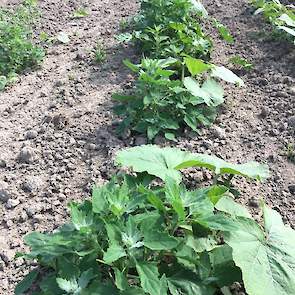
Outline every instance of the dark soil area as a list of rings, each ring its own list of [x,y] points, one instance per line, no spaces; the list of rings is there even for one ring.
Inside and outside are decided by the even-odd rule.
[[[45,0],[40,2],[42,16],[37,27],[38,32],[46,31],[52,37],[62,31],[69,35],[70,43],[49,45],[46,58],[40,69],[21,76],[20,82],[0,94],[0,286],[0,295],[11,295],[16,283],[21,280],[26,264],[22,259],[14,260],[15,253],[24,250],[22,237],[33,230],[50,231],[66,221],[68,214],[66,204],[73,199],[80,200],[90,197],[91,185],[106,182],[114,171],[113,160],[115,152],[123,147],[135,145],[146,140],[140,137],[132,138],[127,135],[122,139],[116,135],[115,126],[117,119],[113,116],[111,94],[121,89],[131,87],[132,77],[122,64],[122,58],[129,57],[132,61],[138,58],[133,48],[121,46],[115,41],[115,35],[119,33],[120,21],[135,14],[138,6],[135,0],[69,0],[63,1]],[[289,161],[284,153],[286,146],[295,141],[295,47],[286,42],[271,40],[267,25],[261,18],[252,16],[253,11],[246,0],[205,0],[204,4],[212,15],[229,27],[237,41],[232,45],[227,45],[217,39],[213,62],[222,65],[227,65],[231,56],[239,55],[249,60],[254,66],[253,70],[247,71],[228,66],[242,77],[246,84],[244,88],[237,88],[225,84],[227,98],[214,125],[197,138],[191,138],[188,134],[178,139],[177,146],[190,151],[214,154],[232,162],[243,162],[254,160],[269,164],[272,176],[266,183],[236,182],[241,192],[241,202],[247,204],[259,219],[259,200],[263,199],[281,213],[287,223],[295,227],[295,165]],[[99,41],[107,49],[107,60],[101,65],[93,64],[93,49]],[[211,176],[206,172],[191,170],[185,173],[190,184],[209,180]],[[71,18],[72,12],[84,5],[91,14],[79,20]],[[156,144],[172,145],[161,138],[157,138]],[[0,5],[8,5],[8,1],[0,1]],[[260,34],[264,27],[267,33]]]

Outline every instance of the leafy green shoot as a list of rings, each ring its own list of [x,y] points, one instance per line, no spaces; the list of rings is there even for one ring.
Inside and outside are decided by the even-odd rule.
[[[106,51],[102,44],[98,43],[97,43],[96,47],[94,49],[94,59],[95,63],[99,64],[103,63],[106,59]]]
[[[84,8],[80,8],[76,10],[75,10],[72,16],[75,19],[83,18],[88,16],[89,15],[88,11]]]
[[[15,293],[19,295],[29,290],[34,282],[39,288],[35,294],[42,295],[56,294],[103,295],[107,294],[118,295],[172,295],[176,294],[197,295],[206,295],[229,294],[230,286],[235,282],[243,284],[248,295],[291,295],[295,286],[295,249],[295,231],[283,223],[280,214],[263,204],[264,225],[258,225],[246,208],[236,202],[231,194],[229,184],[216,184],[206,187],[199,187],[189,190],[184,185],[167,175],[167,166],[184,165],[178,162],[180,156],[191,159],[192,155],[181,151],[162,149],[155,156],[153,147],[145,146],[146,152],[141,154],[141,166],[153,159],[155,169],[158,162],[158,173],[167,176],[162,184],[153,183],[146,173],[118,176],[102,187],[94,187],[91,200],[70,204],[71,219],[69,224],[64,225],[52,233],[42,233],[34,232],[25,236],[25,242],[30,249],[29,253],[21,254],[24,259],[37,261],[42,268],[33,269],[16,288]],[[245,175],[245,168],[224,162],[221,169],[226,169],[230,176],[241,171]],[[208,158],[204,155],[199,155],[203,160],[202,165],[219,165],[220,160]],[[257,165],[250,171],[252,164],[245,164],[249,175],[257,175]],[[150,172],[149,166],[137,170]],[[128,157],[122,152],[121,157]]]

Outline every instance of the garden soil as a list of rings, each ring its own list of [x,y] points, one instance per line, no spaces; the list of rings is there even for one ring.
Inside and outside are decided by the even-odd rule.
[[[115,37],[120,32],[120,22],[135,14],[139,5],[133,0],[40,0],[42,15],[37,25],[37,32],[45,32],[52,37],[61,32],[67,33],[71,41],[66,44],[57,43],[47,44],[47,54],[43,64],[39,68],[20,76],[20,81],[0,94],[0,295],[11,295],[15,286],[22,278],[27,269],[26,261],[13,259],[15,254],[26,249],[23,243],[23,236],[32,231],[51,231],[68,220],[67,204],[72,200],[78,201],[90,197],[92,184],[104,184],[117,169],[113,163],[116,152],[122,148],[145,143],[145,138],[127,133],[118,135],[115,131],[118,120],[112,113],[111,93],[132,87],[133,78],[121,62],[126,57],[137,62],[139,57],[131,46],[118,44]],[[176,146],[189,151],[214,154],[234,163],[242,163],[253,160],[269,164],[271,177],[263,183],[237,179],[236,184],[241,192],[240,202],[248,206],[256,219],[260,220],[259,204],[261,199],[281,213],[285,222],[295,228],[295,166],[286,158],[285,151],[287,144],[294,143],[295,125],[295,47],[283,41],[273,40],[268,27],[261,18],[253,15],[253,11],[246,0],[207,0],[203,2],[210,14],[228,26],[235,37],[235,43],[230,45],[218,40],[213,31],[216,47],[212,60],[217,64],[226,65],[244,79],[246,87],[240,88],[225,84],[226,102],[221,109],[217,120],[211,128],[202,130],[202,135],[196,137],[186,131],[173,145],[159,136],[156,140],[156,144]],[[187,184],[192,187],[211,180],[211,175],[206,171],[191,169],[184,172]],[[243,70],[229,64],[229,58],[238,55],[245,58],[253,64],[253,70]],[[93,50],[98,43],[106,48],[107,60],[100,65],[93,64]],[[73,12],[83,6],[89,11],[89,16],[79,19],[72,19]],[[0,1],[0,6],[12,5],[18,1]]]

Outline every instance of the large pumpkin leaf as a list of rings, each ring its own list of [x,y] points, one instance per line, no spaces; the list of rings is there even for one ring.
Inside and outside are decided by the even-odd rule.
[[[203,154],[195,154],[183,151],[176,148],[163,148],[153,145],[146,145],[144,146],[134,147],[119,152],[116,159],[117,163],[123,166],[130,167],[136,172],[145,172],[165,180],[169,177],[172,178],[179,183],[181,180],[181,174],[177,170],[196,166],[197,167],[203,167],[212,170],[217,174],[229,174],[240,175],[259,180],[263,180],[269,176],[269,172],[266,165],[262,165],[256,162],[251,162],[244,164],[232,164],[214,156]]]
[[[264,205],[264,210],[265,230],[263,231],[254,220],[241,217],[237,219],[239,224],[239,230],[225,234],[225,241],[233,250],[233,258],[237,266],[241,268],[243,276],[243,281],[248,295],[288,295],[295,294],[295,231],[289,227],[284,225],[281,216],[275,211]]]

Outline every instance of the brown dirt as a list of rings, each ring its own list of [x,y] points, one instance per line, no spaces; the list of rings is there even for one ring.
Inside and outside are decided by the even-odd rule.
[[[135,0],[86,0],[72,1],[45,0],[39,2],[43,14],[37,29],[54,36],[61,31],[68,33],[71,40],[69,44],[57,44],[48,46],[48,54],[41,68],[22,76],[20,82],[0,94],[0,159],[6,162],[0,170],[0,193],[5,191],[10,201],[0,202],[0,295],[13,295],[13,288],[23,275],[22,271],[26,266],[25,261],[12,259],[15,253],[24,249],[22,236],[34,230],[49,231],[66,221],[67,215],[66,204],[73,199],[80,200],[88,197],[92,183],[102,183],[108,179],[113,169],[113,155],[117,150],[134,144],[134,138],[119,139],[114,132],[116,119],[112,114],[111,93],[130,86],[132,78],[122,65],[121,60],[125,57],[136,59],[135,51],[129,47],[118,46],[113,36],[119,32],[119,24],[122,19],[135,14],[138,6]],[[227,101],[214,125],[198,138],[181,137],[176,145],[190,151],[212,153],[234,162],[253,160],[268,163],[273,176],[264,184],[242,181],[237,183],[242,193],[241,201],[251,206],[252,211],[258,215],[256,204],[261,197],[278,210],[289,224],[295,227],[295,200],[290,189],[295,183],[295,168],[282,153],[287,143],[294,142],[295,123],[290,118],[295,115],[295,48],[288,44],[257,36],[257,32],[267,25],[257,17],[253,17],[248,1],[206,0],[205,4],[211,14],[229,26],[236,39],[235,45],[227,45],[217,40],[213,59],[216,64],[227,64],[229,56],[242,55],[254,64],[254,71],[238,71],[247,84],[243,89],[226,85]],[[98,40],[107,48],[107,61],[101,65],[92,65],[92,51]],[[71,19],[72,11],[84,5],[91,12],[88,17],[78,20]],[[201,175],[189,170],[186,174],[188,180],[193,181],[197,175],[205,180],[210,176],[206,173]],[[20,153],[27,162],[23,163],[20,158]],[[7,1],[0,1],[1,6]],[[222,135],[217,127],[222,128]]]

